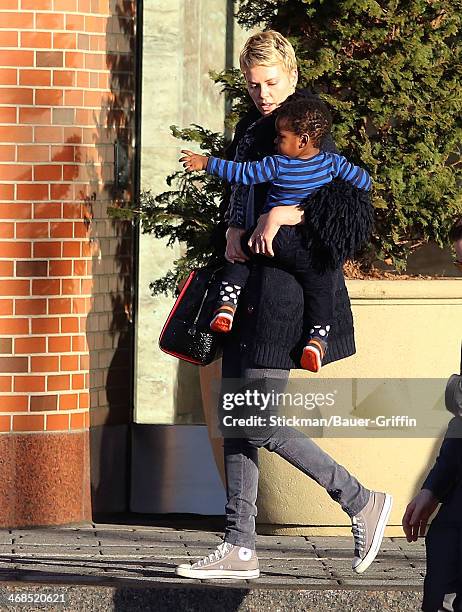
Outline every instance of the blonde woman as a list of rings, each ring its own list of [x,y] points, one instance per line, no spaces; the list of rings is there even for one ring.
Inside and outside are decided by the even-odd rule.
[[[274,263],[271,257],[273,240],[282,241],[282,249],[300,249],[302,237],[299,225],[303,220],[303,213],[295,207],[275,207],[269,213],[259,216],[265,201],[267,184],[252,186],[234,185],[226,216],[228,221],[226,259],[231,262],[247,260],[240,241],[246,230],[258,222],[249,242],[252,252],[269,256],[251,262],[250,277],[241,295],[232,332],[226,335],[222,371],[223,381],[238,380],[245,386],[263,392],[284,389],[291,369],[299,367],[303,336],[303,294],[300,286],[292,275]],[[368,490],[342,466],[338,464],[309,438],[291,427],[252,427],[228,436],[223,428],[227,502],[225,509],[226,525],[224,540],[214,552],[192,564],[181,564],[176,569],[177,575],[193,578],[258,578],[259,566],[255,548],[255,525],[258,478],[258,447],[278,454],[320,484],[351,518],[354,541],[353,571],[361,573],[371,564],[379,549],[392,501],[389,495]],[[295,54],[292,45],[278,32],[268,31],[251,36],[241,52],[240,65],[255,107],[237,125],[234,138],[226,157],[239,161],[256,160],[275,152],[275,121],[277,108],[295,93],[298,75]],[[340,266],[335,273],[335,310],[330,335],[331,342],[324,364],[350,356],[355,352],[353,324],[349,300]],[[330,137],[321,141],[320,150],[335,152],[335,146]],[[339,189],[338,185],[331,183],[328,189]],[[296,94],[309,97],[310,93],[302,91]],[[219,416],[223,415],[223,403],[219,407]]]

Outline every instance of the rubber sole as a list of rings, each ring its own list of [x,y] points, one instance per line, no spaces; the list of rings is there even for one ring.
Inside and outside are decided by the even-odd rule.
[[[180,566],[174,569],[176,575],[188,578],[205,579],[243,579],[258,578],[260,575],[260,569],[248,570],[220,570],[194,569],[190,567],[182,567]]]
[[[390,514],[393,502],[392,495],[386,494],[385,500],[377,525],[372,542],[370,550],[357,566],[352,568],[354,572],[360,574],[364,572],[373,562],[379,551],[387,521]]]
[[[222,333],[227,333],[232,330],[233,318],[231,315],[224,314],[216,315],[210,324],[210,329],[215,332]]]
[[[310,346],[306,346],[303,351],[300,363],[301,367],[306,370],[317,373],[321,369],[322,363],[321,358],[319,352],[316,348]]]

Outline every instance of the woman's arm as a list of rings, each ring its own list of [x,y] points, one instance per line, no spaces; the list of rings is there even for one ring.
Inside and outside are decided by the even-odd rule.
[[[251,251],[256,254],[261,254],[269,256],[274,256],[272,245],[273,240],[277,232],[282,225],[297,225],[303,223],[304,219],[304,212],[295,206],[279,206],[273,208],[267,213],[263,214],[258,218],[257,225],[253,233],[248,242]]]

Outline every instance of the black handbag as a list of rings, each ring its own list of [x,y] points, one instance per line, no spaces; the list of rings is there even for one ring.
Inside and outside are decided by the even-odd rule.
[[[221,356],[221,346],[220,335],[210,330],[209,326],[216,308],[219,295],[219,284],[216,280],[223,267],[205,267],[191,272],[186,281],[164,325],[159,338],[159,346],[162,351],[184,361],[203,366],[207,365]]]

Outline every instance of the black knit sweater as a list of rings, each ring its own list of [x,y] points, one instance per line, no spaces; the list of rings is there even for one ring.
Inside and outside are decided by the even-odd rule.
[[[247,353],[248,364],[257,367],[291,369],[298,368],[305,337],[303,333],[303,295],[301,286],[291,274],[278,265],[273,258],[259,257],[252,260],[250,275],[246,286],[241,295],[233,329],[226,339],[225,346]],[[329,337],[329,347],[324,361],[324,365],[355,354],[354,328],[351,308],[338,253],[333,258],[325,242],[321,248],[312,249],[313,264],[319,267],[331,267],[334,259],[337,266],[334,316]],[[262,119],[253,128],[253,140],[248,156],[249,160],[255,160],[274,153],[275,117],[271,115]],[[359,191],[350,186],[346,191],[344,181],[334,181],[323,189],[320,202],[332,201],[341,202],[341,208],[354,209]],[[259,117],[253,111],[238,124],[234,140],[227,152],[229,158],[233,158],[240,139],[244,136],[247,127]],[[291,228],[295,238],[309,235],[311,226],[315,228],[317,219],[310,219],[308,210],[319,211],[320,206],[305,210],[307,227],[298,226]],[[261,183],[254,189],[254,202],[256,217],[262,209],[269,186]],[[321,144],[324,150],[336,150],[331,139]],[[233,226],[233,213],[228,211],[229,224]]]

